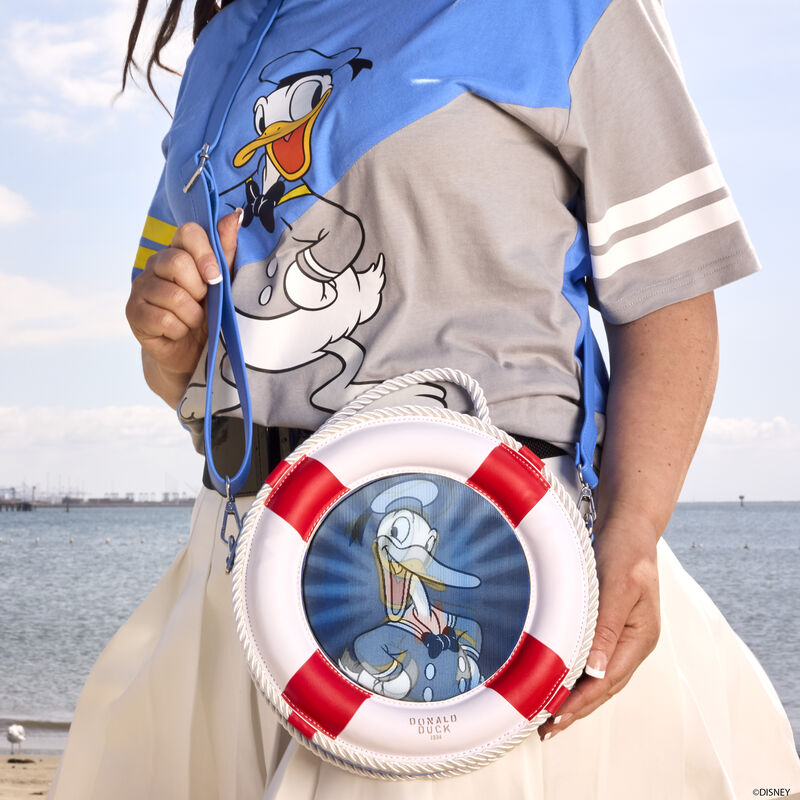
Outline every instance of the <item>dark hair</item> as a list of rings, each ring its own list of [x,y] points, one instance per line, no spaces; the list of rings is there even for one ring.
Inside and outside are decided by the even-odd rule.
[[[152,78],[152,71],[156,66],[168,72],[179,75],[177,71],[161,62],[161,52],[171,39],[177,27],[184,0],[169,0],[165,14],[155,39],[145,72],[148,86],[160,103],[166,108],[154,86]],[[149,0],[138,0],[135,18],[129,34],[126,57],[123,69],[121,93],[125,90],[129,75],[132,79],[134,69],[141,71],[133,55],[140,33],[142,24]],[[196,0],[194,8],[193,41],[195,42],[206,24],[222,9],[235,0],[221,0],[219,5],[213,0]]]

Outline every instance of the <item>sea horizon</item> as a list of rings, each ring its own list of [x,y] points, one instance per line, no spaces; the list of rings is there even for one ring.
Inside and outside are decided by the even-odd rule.
[[[20,722],[29,734],[22,753],[57,754],[63,750],[78,693],[94,661],[112,635],[138,605],[187,542],[191,508],[184,506],[127,505],[119,507],[73,507],[68,515],[57,506],[37,508],[34,512],[0,512],[0,578],[16,601],[0,620],[0,640],[6,645],[0,653],[0,727]],[[687,570],[704,588],[769,673],[787,712],[797,741],[800,736],[800,679],[795,677],[794,662],[800,639],[788,599],[795,596],[800,569],[800,501],[725,501],[696,501],[679,503],[664,537]]]

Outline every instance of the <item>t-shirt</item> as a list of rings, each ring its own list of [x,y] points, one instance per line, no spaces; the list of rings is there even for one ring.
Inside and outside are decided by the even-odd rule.
[[[246,210],[236,255],[233,293],[256,423],[314,429],[333,411],[376,382],[424,367],[455,367],[482,383],[495,425],[556,443],[575,443],[581,423],[581,375],[590,296],[609,323],[625,323],[674,302],[693,297],[759,269],[757,260],[690,99],[659,0],[410,0],[285,0],[256,50],[264,0],[235,0],[203,30],[187,64],[171,129],[164,140],[165,168],[148,215],[133,275],[152,252],[168,245],[176,225],[202,218],[203,190],[183,191],[205,142],[210,111],[235,62],[250,50],[255,54],[237,90],[223,100],[231,105],[210,160],[218,189],[220,214],[240,206]],[[214,413],[240,415],[230,364],[224,351],[215,370]],[[465,411],[466,399],[452,386],[426,385],[408,390],[392,401],[437,403]],[[191,428],[204,413],[205,361],[202,357],[178,413]]]

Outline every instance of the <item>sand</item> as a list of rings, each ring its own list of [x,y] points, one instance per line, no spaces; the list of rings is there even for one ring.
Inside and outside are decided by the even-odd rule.
[[[24,751],[21,755],[10,756],[6,754],[0,757],[0,800],[20,800],[35,797],[45,797],[56,770],[60,756],[25,755]],[[12,763],[15,761],[31,762],[33,763]]]

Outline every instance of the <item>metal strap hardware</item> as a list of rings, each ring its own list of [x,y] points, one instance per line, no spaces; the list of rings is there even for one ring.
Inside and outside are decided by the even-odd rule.
[[[243,527],[243,518],[239,515],[235,500],[230,491],[230,480],[226,476],[226,504],[224,512],[220,534],[222,541],[226,543],[228,547],[228,555],[226,559],[226,574],[230,573],[234,565],[236,552],[237,543]],[[235,535],[226,536],[226,532],[229,516],[233,516],[235,521],[237,530]]]
[[[583,465],[579,465],[577,470],[581,486],[580,493],[576,505],[581,512],[591,541],[593,541],[593,526],[597,516],[593,493],[592,489],[584,479]]]

